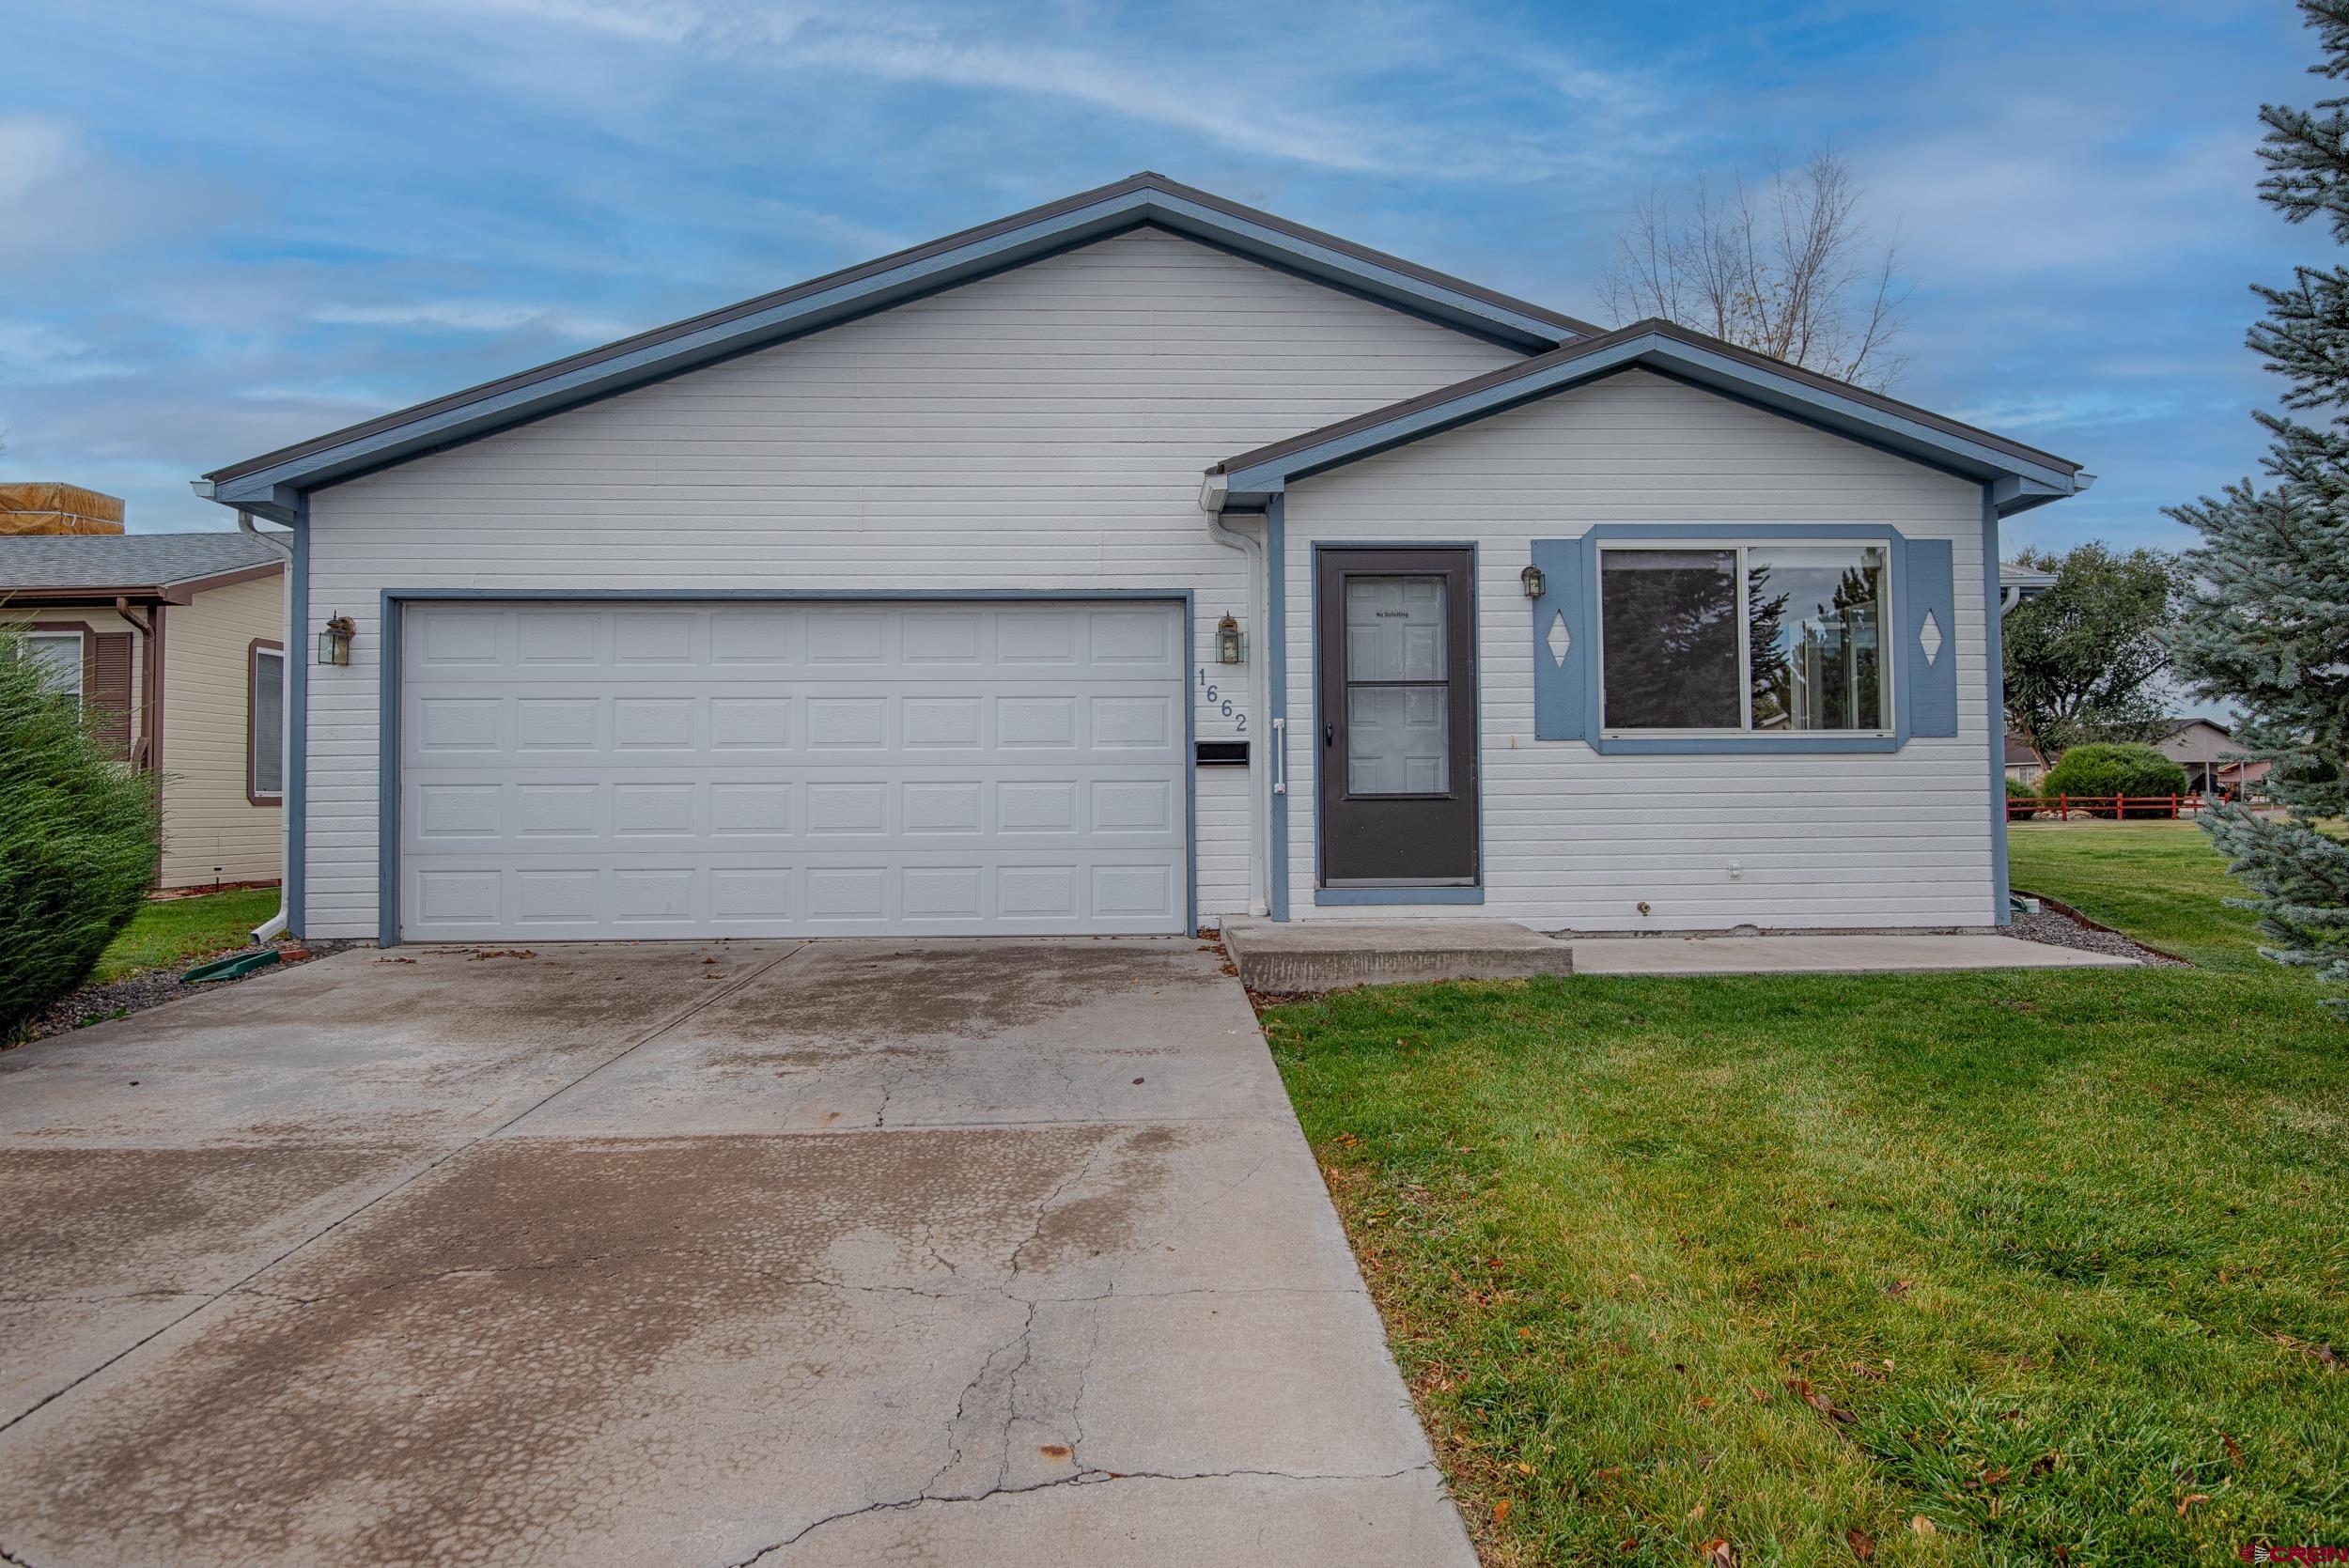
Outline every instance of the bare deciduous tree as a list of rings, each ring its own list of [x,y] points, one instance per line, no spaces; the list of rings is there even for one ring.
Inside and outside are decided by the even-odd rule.
[[[1724,195],[1700,180],[1683,207],[1659,191],[1651,191],[1637,209],[1601,283],[1604,304],[1620,321],[1656,316],[1835,378],[1881,390],[1896,377],[1906,362],[1893,347],[1908,288],[1898,277],[1896,245],[1875,246],[1859,212],[1862,194],[1846,162],[1831,148],[1823,148],[1797,169],[1777,167],[1758,190],[1738,179]]]

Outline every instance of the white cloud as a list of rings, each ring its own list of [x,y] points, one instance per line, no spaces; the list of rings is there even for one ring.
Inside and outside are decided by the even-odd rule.
[[[559,307],[480,300],[446,299],[435,301],[371,304],[332,303],[312,309],[308,318],[319,324],[438,330],[485,334],[534,332],[603,342],[627,334],[630,325],[612,318],[579,313]]]
[[[136,365],[110,356],[86,341],[40,322],[0,319],[0,378],[23,382],[50,384],[136,375]]]

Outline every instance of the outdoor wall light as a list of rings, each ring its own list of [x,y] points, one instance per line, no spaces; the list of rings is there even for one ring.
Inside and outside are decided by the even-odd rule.
[[[1529,565],[1522,569],[1520,576],[1526,597],[1536,599],[1543,595],[1545,584],[1544,574],[1537,566]]]
[[[1245,641],[1236,618],[1228,613],[1221,616],[1217,629],[1217,648],[1219,662],[1227,665],[1239,665],[1245,661]]]
[[[321,665],[347,666],[350,662],[350,644],[356,629],[350,618],[345,615],[334,615],[328,620],[319,634],[316,661]]]

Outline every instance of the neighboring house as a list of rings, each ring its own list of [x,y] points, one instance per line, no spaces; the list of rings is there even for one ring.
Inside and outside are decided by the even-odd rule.
[[[2186,767],[2191,791],[2206,794],[2224,787],[2255,788],[2264,778],[2272,764],[2263,761],[2247,763],[2227,761],[2228,753],[2237,749],[2229,727],[2205,718],[2194,717],[2166,721],[2167,730],[2154,745],[2165,755]]]
[[[2024,784],[2034,784],[2045,775],[2048,766],[2045,756],[2023,737],[2009,730],[2005,735],[2005,772],[2007,776]]]
[[[130,766],[163,773],[164,846],[158,885],[176,889],[223,881],[269,881],[280,877],[284,756],[285,550],[260,536],[239,533],[0,537],[0,618],[25,627],[31,653],[50,667],[56,686],[105,716],[111,744]]]
[[[347,665],[295,664],[290,918],[304,935],[415,940],[788,935],[1181,932],[1258,908],[1279,920],[1483,914],[1572,929],[1991,925],[2006,912],[1997,637],[1999,519],[2087,488],[2073,462],[1656,320],[1610,332],[1147,174],[216,471],[199,492],[294,528],[298,645],[340,615],[355,629]]]

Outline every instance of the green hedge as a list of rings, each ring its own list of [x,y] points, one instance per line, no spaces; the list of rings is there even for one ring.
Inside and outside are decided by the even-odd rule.
[[[32,1019],[84,981],[112,939],[136,915],[152,882],[161,848],[155,781],[114,760],[82,716],[76,699],[44,691],[41,668],[26,655],[21,630],[0,625],[0,1042],[20,1038]]]
[[[2149,745],[2131,743],[2093,743],[2072,747],[2041,780],[2039,793],[2044,796],[2103,797],[2181,797],[2188,791],[2186,768]],[[2164,816],[2170,814],[2166,804],[2128,808],[2132,816]],[[2116,814],[2108,807],[2094,810],[2093,815],[2109,817]]]

